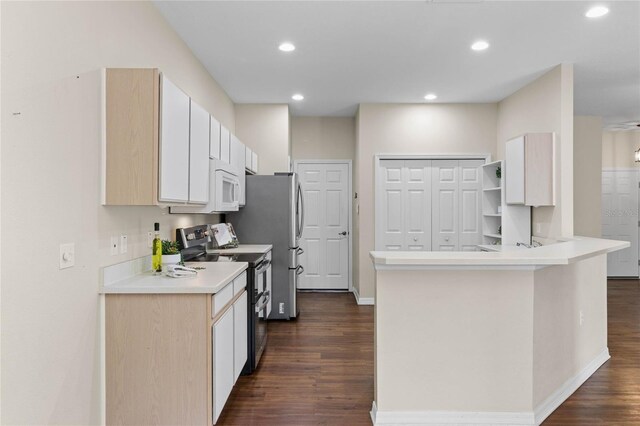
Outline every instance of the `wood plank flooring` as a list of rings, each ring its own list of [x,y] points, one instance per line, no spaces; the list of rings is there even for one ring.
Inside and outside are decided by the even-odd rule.
[[[369,414],[373,397],[373,306],[357,306],[352,295],[344,293],[301,293],[299,299],[301,315],[298,320],[287,322],[274,322],[270,324],[268,345],[257,373],[239,379],[218,423],[224,425],[371,425]],[[545,421],[543,425],[640,425],[640,281],[610,280],[608,294],[609,347],[612,358]]]
[[[567,400],[547,418],[543,425],[640,425],[640,280],[609,280],[608,289],[608,345],[611,358]]]
[[[276,321],[269,323],[267,350],[263,354],[258,371],[252,375],[240,377],[225,407],[217,425],[371,425],[369,413],[373,399],[373,306],[357,306],[352,293],[300,293],[298,300],[301,314],[298,319],[291,321]]]

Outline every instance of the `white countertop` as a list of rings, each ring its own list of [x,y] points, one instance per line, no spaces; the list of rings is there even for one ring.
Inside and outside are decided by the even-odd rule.
[[[623,249],[630,246],[630,242],[582,237],[574,237],[567,241],[529,249],[524,249],[517,247],[503,246],[501,251],[491,252],[431,252],[423,251],[419,252],[403,251],[371,251],[370,255],[376,268],[386,268],[401,269],[409,267],[451,267],[449,268],[476,266],[535,266],[566,265],[582,259]]]
[[[186,262],[187,267],[206,268],[198,271],[197,276],[184,278],[173,278],[162,275],[154,275],[149,271],[118,281],[102,285],[100,290],[101,294],[109,294],[176,293],[198,293],[215,294],[223,288],[238,275],[248,268],[248,263],[244,262]]]
[[[223,249],[207,250],[207,253],[223,253],[232,254],[255,253],[260,253],[265,254],[272,250],[273,246],[269,244],[270,245],[258,245],[244,244],[240,244],[238,248]]]

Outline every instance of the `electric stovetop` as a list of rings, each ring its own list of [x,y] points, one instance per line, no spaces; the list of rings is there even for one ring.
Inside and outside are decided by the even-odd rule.
[[[252,253],[230,254],[229,255],[223,254],[208,254],[204,253],[200,255],[193,258],[185,259],[185,262],[248,262],[250,267],[255,267],[265,258],[265,254],[261,253]]]

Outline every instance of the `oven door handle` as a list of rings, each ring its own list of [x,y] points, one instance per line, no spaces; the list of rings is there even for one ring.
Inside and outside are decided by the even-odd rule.
[[[255,272],[258,276],[259,275],[266,271],[270,265],[271,263],[271,261],[267,259],[260,263],[258,268],[257,268]]]
[[[261,304],[255,307],[257,313],[258,312],[259,312],[266,307],[269,303],[271,299],[270,295],[270,291],[266,291],[262,294],[266,297],[266,300]]]

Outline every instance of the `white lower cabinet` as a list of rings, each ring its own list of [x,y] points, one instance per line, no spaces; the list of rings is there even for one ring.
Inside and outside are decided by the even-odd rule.
[[[234,383],[238,379],[247,360],[248,342],[247,324],[248,318],[247,305],[248,301],[247,296],[247,292],[244,292],[236,301],[233,305],[234,331]]]
[[[213,379],[212,383],[213,389],[213,423],[216,423],[232,390],[234,385],[241,373],[248,357],[248,295],[246,291],[247,273],[243,272],[219,292],[213,295],[212,304],[212,317],[219,317],[212,325],[212,344],[213,366],[212,371]]]
[[[213,346],[213,422],[216,423],[230,394],[234,384],[234,318],[233,309],[228,309],[213,326],[212,330],[213,334],[212,342]]]

